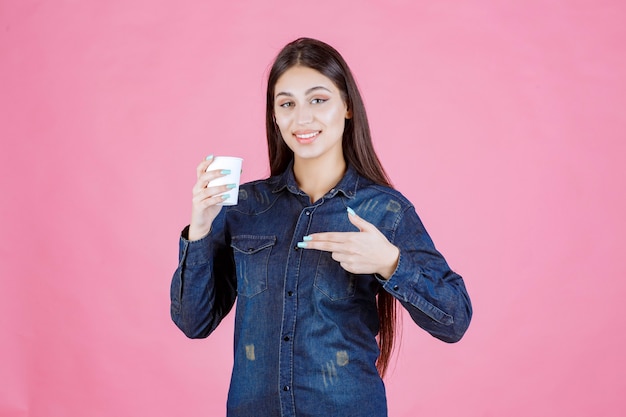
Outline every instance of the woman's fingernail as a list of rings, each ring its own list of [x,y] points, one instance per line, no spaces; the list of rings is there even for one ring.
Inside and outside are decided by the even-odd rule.
[[[208,155],[205,159],[205,160],[209,160],[213,159],[213,154]]]
[[[219,172],[223,175],[227,175],[231,173],[231,170],[227,169],[224,169]]]
[[[305,242],[298,242],[297,245],[298,248],[305,248],[307,247],[307,243]]]
[[[236,188],[237,184],[228,184],[227,187],[229,189],[231,189]]]
[[[349,207],[347,207],[347,210],[348,214],[352,215],[356,215],[355,211]]]
[[[224,200],[228,199],[230,196],[230,194],[223,194],[222,193],[221,198]]]
[[[303,239],[303,241],[311,241],[312,239],[312,237],[310,236],[304,236]]]

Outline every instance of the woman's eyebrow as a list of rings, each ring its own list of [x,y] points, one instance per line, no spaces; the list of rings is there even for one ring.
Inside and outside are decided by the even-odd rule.
[[[307,95],[311,93],[316,90],[320,89],[325,90],[330,93],[332,92],[327,88],[323,86],[314,86],[316,87],[309,88],[305,93],[305,95]]]
[[[332,93],[332,91],[327,88],[323,86],[316,86],[310,88],[305,91],[305,95],[307,95],[319,89],[327,91],[327,92]],[[275,97],[284,96],[293,97],[293,94],[289,92],[280,92],[275,95]]]

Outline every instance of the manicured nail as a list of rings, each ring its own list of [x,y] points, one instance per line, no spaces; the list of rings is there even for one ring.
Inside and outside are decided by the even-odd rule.
[[[230,194],[223,194],[222,193],[221,198],[224,200],[228,199],[230,196]]]
[[[305,242],[298,242],[297,245],[298,248],[305,248],[307,247],[307,243]]]
[[[227,187],[229,189],[231,189],[236,188],[237,184],[228,184]]]
[[[229,175],[231,172],[232,171],[228,169],[224,169],[219,172],[223,175]]]
[[[214,157],[213,154],[208,155],[205,159],[208,160],[214,159],[212,158]]]
[[[304,236],[303,239],[303,241],[311,241],[312,239],[312,237],[310,236]]]
[[[355,214],[354,210],[349,207],[347,207],[347,211],[349,215],[356,215],[356,212]]]

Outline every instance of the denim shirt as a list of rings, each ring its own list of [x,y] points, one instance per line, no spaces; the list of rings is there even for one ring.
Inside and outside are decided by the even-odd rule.
[[[402,304],[415,323],[435,337],[447,342],[457,342],[468,328],[472,313],[470,300],[461,277],[452,271],[429,237],[411,203],[394,189],[374,184],[349,167],[339,184],[315,203],[297,187],[291,165],[283,175],[241,185],[238,205],[224,207],[214,221],[210,234],[198,241],[188,242],[185,228],[180,239],[179,263],[171,284],[171,315],[177,326],[190,338],[207,338],[236,303],[234,346],[234,363],[227,403],[227,415],[233,417],[270,416],[308,416],[375,417],[387,415],[385,389],[375,365],[379,350],[376,339],[379,329],[375,295],[380,291],[388,291]],[[358,231],[348,220],[347,207],[378,228],[401,251],[397,268],[388,281],[374,274],[358,275],[347,272],[326,252],[298,248],[297,243],[308,234],[331,231]]]

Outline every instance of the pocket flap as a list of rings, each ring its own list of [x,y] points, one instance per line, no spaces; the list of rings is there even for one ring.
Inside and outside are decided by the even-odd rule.
[[[244,235],[239,236],[233,236],[231,242],[231,247],[237,251],[247,254],[253,254],[271,246],[275,245],[276,241],[276,236],[264,236]]]

